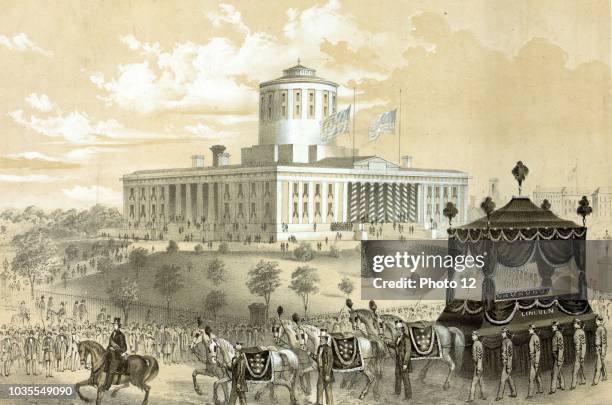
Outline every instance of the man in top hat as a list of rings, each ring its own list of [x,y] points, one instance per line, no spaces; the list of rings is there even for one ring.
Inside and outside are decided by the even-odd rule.
[[[317,363],[318,370],[317,389],[317,405],[323,405],[323,396],[325,393],[325,400],[327,405],[333,405],[333,387],[334,377],[332,368],[333,364],[333,357],[332,350],[328,343],[329,341],[329,337],[326,329],[321,329],[320,340],[320,344],[317,349],[316,354],[310,353],[310,357]]]
[[[573,324],[575,330],[573,339],[575,354],[571,385],[570,390],[575,389],[579,378],[581,386],[582,385],[586,384],[586,379],[584,373],[584,363],[586,352],[586,336],[584,331],[581,326],[581,321],[577,318],[575,318]]]
[[[479,388],[480,390],[480,399],[487,400],[484,394],[482,378],[483,364],[483,356],[484,352],[483,347],[478,331],[474,330],[472,333],[472,338],[473,342],[472,349],[472,355],[474,370],[472,382],[470,387],[469,396],[466,402],[473,402],[476,393],[476,389]]]
[[[565,390],[565,380],[562,372],[562,368],[564,361],[564,339],[559,327],[559,322],[554,321],[551,327],[553,332],[552,343],[552,351],[553,357],[551,386],[549,394],[555,393],[558,385],[561,390]]]
[[[599,314],[596,319],[596,323],[595,342],[596,354],[595,371],[593,380],[592,385],[597,385],[600,380],[603,381],[607,380],[607,375],[605,367],[605,358],[607,350],[607,332],[603,324],[603,317]]]
[[[229,405],[234,405],[237,399],[241,405],[246,405],[246,393],[248,389],[246,381],[246,359],[242,351],[242,344],[238,342],[234,345],[235,351],[235,355],[231,362],[232,380],[232,385],[229,400]]]
[[[411,400],[412,394],[410,378],[411,366],[411,343],[405,327],[404,323],[399,320],[395,322],[395,326],[399,334],[399,336],[394,340],[388,340],[387,345],[395,349],[396,354],[395,358],[396,362],[395,367],[395,395],[400,395],[402,383],[404,384],[404,399],[407,401]]]
[[[31,329],[28,331],[28,335],[25,341],[24,348],[25,362],[26,374],[29,375],[31,374],[36,375],[37,373],[37,341],[34,335],[34,331]]]
[[[529,355],[530,363],[529,382],[527,398],[532,398],[535,387],[537,384],[537,393],[542,393],[542,381],[539,366],[541,349],[540,344],[540,339],[536,332],[535,325],[530,324],[528,328],[530,337],[529,344]]]
[[[108,390],[112,384],[113,375],[119,370],[122,364],[123,358],[127,356],[127,345],[125,336],[121,330],[121,321],[119,317],[115,317],[113,323],[113,331],[110,336],[108,346],[105,355],[105,371],[106,377],[103,389]]]
[[[502,367],[501,376],[496,399],[496,401],[502,400],[506,384],[508,384],[510,389],[510,397],[516,397],[517,395],[515,385],[511,376],[513,361],[513,345],[510,336],[510,332],[506,326],[501,329],[502,342],[501,349]]]

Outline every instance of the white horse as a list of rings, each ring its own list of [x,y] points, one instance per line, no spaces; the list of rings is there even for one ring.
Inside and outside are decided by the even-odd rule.
[[[194,389],[198,395],[204,395],[197,382],[197,376],[202,375],[212,377],[214,378],[215,390],[219,384],[218,380],[223,380],[229,376],[227,369],[221,366],[218,362],[214,363],[210,360],[209,351],[210,337],[205,332],[201,331],[195,334],[189,347],[191,352],[195,355],[198,360],[204,363],[205,367],[196,369],[192,372],[192,376]],[[230,381],[220,384],[224,394],[224,402],[229,401],[229,395],[228,386]]]
[[[359,396],[359,399],[364,399],[373,383],[376,386],[379,375],[379,370],[386,355],[385,348],[376,341],[360,336],[355,336],[363,362],[363,369],[356,371],[352,370],[348,371],[334,369],[334,373],[359,373],[364,375],[368,378],[366,384]],[[306,341],[311,343],[306,347],[313,347],[312,353],[315,353],[320,344],[321,329],[316,326],[302,323],[301,327],[307,335]],[[296,333],[294,323],[290,323],[285,326],[287,334]]]
[[[270,388],[271,401],[275,400],[274,399],[273,387],[278,385],[286,387],[289,393],[290,399],[290,403],[293,405],[297,404],[295,393],[295,383],[297,378],[299,365],[297,356],[293,351],[286,349],[278,349],[273,347],[265,347],[270,350],[271,362],[270,364],[272,377],[270,381],[261,382]],[[209,351],[210,361],[214,364],[218,363],[223,367],[230,370],[232,366],[232,362],[236,355],[234,348],[227,340],[220,338],[211,338],[209,345]],[[215,382],[213,386],[213,397],[215,404],[219,403],[217,397],[217,390],[218,384],[224,384],[232,380],[229,376]],[[256,394],[255,399],[258,401],[261,391]],[[259,382],[249,381],[253,385]]]

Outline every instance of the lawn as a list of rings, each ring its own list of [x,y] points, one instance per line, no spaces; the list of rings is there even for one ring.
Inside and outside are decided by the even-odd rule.
[[[344,304],[345,297],[338,289],[338,284],[345,275],[353,280],[356,289],[351,298],[363,307],[368,304],[359,302],[360,255],[354,250],[343,250],[339,258],[331,258],[327,252],[318,253],[313,260],[306,263],[295,260],[291,254],[283,254],[279,252],[232,252],[221,254],[207,251],[198,255],[191,251],[182,251],[175,253],[160,252],[149,254],[145,265],[140,271],[138,279],[140,302],[165,306],[165,301],[153,287],[155,272],[165,264],[174,264],[180,266],[180,271],[185,280],[185,286],[170,303],[173,308],[201,309],[204,296],[215,288],[206,277],[207,263],[216,256],[224,262],[229,279],[218,287],[226,292],[228,305],[221,313],[236,315],[248,315],[248,305],[254,302],[264,302],[261,297],[251,295],[245,284],[250,270],[261,260],[278,262],[281,272],[281,285],[272,295],[270,306],[271,310],[282,304],[288,312],[303,312],[301,300],[293,291],[288,288],[292,273],[296,267],[306,265],[316,268],[321,281],[319,285],[319,293],[311,297],[309,305],[309,312],[315,313],[339,311]],[[97,273],[69,281],[66,290],[59,283],[54,289],[59,292],[80,295],[106,297],[105,291],[111,279],[127,276],[136,280],[136,271],[129,263],[116,266],[107,278]]]

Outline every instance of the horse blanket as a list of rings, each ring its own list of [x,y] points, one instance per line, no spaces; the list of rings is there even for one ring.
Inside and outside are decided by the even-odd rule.
[[[412,348],[411,353],[411,358],[416,360],[425,359],[437,359],[442,357],[441,343],[435,329],[432,325],[428,325],[424,323],[416,323],[414,324],[409,324],[408,329]]]
[[[269,349],[267,349],[260,347],[251,347],[243,349],[243,353],[246,359],[246,367],[245,380],[252,382],[264,382],[271,381],[273,376],[272,369],[272,355]]]
[[[357,337],[351,333],[337,332],[339,333],[331,333],[331,338],[333,359],[333,363],[332,367],[333,371],[342,372],[359,371],[364,369],[364,363],[359,346]]]

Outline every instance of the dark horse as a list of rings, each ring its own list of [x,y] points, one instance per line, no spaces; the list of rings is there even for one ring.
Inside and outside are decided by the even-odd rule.
[[[122,384],[111,392],[113,398],[121,388],[126,388],[131,384],[145,391],[145,395],[142,405],[146,405],[151,387],[147,383],[153,380],[157,375],[159,371],[158,363],[156,359],[150,356],[130,355],[127,358],[127,374],[121,376],[118,384]],[[97,388],[96,405],[100,405],[104,392],[103,388],[106,376],[103,365],[105,350],[101,344],[91,340],[78,342],[78,351],[81,362],[84,366],[87,356],[90,356],[93,372],[93,376],[87,379],[77,383],[75,389],[81,400],[88,402],[92,400],[83,396],[79,389],[84,386],[93,386]]]

